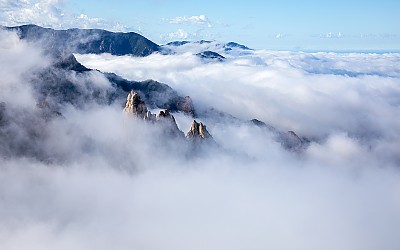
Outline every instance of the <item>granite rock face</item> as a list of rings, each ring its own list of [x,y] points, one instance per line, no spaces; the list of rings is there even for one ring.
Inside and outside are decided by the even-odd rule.
[[[131,91],[128,95],[126,101],[125,107],[123,111],[127,113],[132,114],[140,118],[144,118],[143,119],[147,116],[148,116],[148,111],[145,103],[141,99],[137,92],[133,91]]]
[[[202,123],[201,122],[199,123],[195,120],[194,120],[191,127],[189,131],[186,135],[186,138],[193,140],[194,140],[212,139],[212,137],[208,131],[207,132],[206,126]]]

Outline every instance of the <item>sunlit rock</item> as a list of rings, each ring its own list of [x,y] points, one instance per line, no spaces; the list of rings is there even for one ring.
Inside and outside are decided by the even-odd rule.
[[[131,91],[128,95],[125,106],[124,111],[124,112],[135,115],[140,118],[145,118],[148,114],[147,115],[148,111],[146,105],[141,99],[137,92],[133,91]]]
[[[189,131],[186,135],[186,138],[195,140],[198,139],[212,139],[212,137],[208,131],[207,132],[206,126],[202,123],[201,122],[199,123],[195,120],[194,120],[191,127]]]

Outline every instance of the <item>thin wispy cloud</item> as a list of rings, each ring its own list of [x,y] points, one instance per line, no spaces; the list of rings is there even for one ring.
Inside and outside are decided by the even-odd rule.
[[[329,33],[326,33],[324,37],[327,38],[341,38],[345,36],[340,32],[335,33],[331,32],[327,32]]]
[[[190,25],[204,25],[208,27],[208,28],[212,28],[213,26],[213,25],[209,19],[209,18],[204,15],[199,15],[197,16],[178,16],[174,18],[170,19],[163,19],[166,21],[170,24]]]
[[[208,18],[204,15],[200,15],[198,16],[179,16],[171,19],[167,19],[169,23],[174,24],[188,24],[186,23],[193,24],[204,24],[208,22]]]
[[[187,39],[190,35],[189,33],[182,29],[178,29],[177,31],[173,32],[171,32],[165,35],[161,35],[161,38],[164,40],[168,41],[172,40]]]

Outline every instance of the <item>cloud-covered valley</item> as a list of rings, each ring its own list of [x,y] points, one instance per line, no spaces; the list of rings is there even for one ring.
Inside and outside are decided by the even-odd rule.
[[[0,104],[0,221],[0,240],[2,249],[323,249],[397,249],[400,245],[397,233],[400,229],[400,126],[399,121],[400,87],[399,54],[350,54],[250,51],[215,51],[227,58],[222,62],[210,61],[194,55],[199,52],[194,46],[173,55],[153,54],[147,57],[99,55],[75,55],[85,67],[113,73],[134,81],[151,79],[167,84],[184,96],[188,95],[192,98],[197,114],[196,120],[204,122],[217,144],[192,148],[184,139],[166,136],[162,125],[151,125],[122,113],[124,99],[112,95],[113,84],[99,71],[75,72],[49,69],[55,60],[36,45],[20,40],[15,33],[0,31]],[[286,149],[275,132],[293,131],[301,137],[308,138],[309,143],[299,150]],[[69,87],[58,93],[52,84],[40,89],[41,81],[50,82],[49,76],[66,79]],[[193,118],[183,113],[173,113],[180,129],[187,133]],[[81,94],[72,101],[58,101],[72,89]],[[57,109],[43,115],[42,101]],[[256,126],[250,119],[264,121],[267,126]]]
[[[261,51],[249,52],[241,56],[224,55],[228,58],[225,63],[206,63],[192,54],[198,51],[193,48],[191,52],[168,56],[155,54],[145,58],[125,57],[115,57],[108,55],[77,55],[78,59],[86,66],[96,68],[106,72],[114,72],[130,79],[154,79],[168,84],[183,93],[190,95],[199,106],[211,106],[245,120],[256,118],[274,126],[288,130],[293,130],[307,136],[320,137],[335,133],[345,133],[356,137],[369,139],[382,136],[397,137],[399,124],[396,118],[399,114],[400,76],[399,66],[400,54],[346,54],[324,53],[280,52]]]

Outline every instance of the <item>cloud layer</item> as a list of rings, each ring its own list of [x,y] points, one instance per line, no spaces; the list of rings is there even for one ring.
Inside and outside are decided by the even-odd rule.
[[[169,84],[183,93],[191,95],[195,101],[212,106],[243,119],[256,118],[288,130],[294,130],[310,136],[322,136],[336,131],[356,135],[372,137],[378,133],[397,133],[398,121],[390,118],[398,115],[399,78],[400,74],[398,68],[399,54],[348,54],[279,52],[257,51],[251,54],[247,52],[241,56],[234,56],[218,51],[229,59],[224,63],[205,63],[193,54],[198,53],[195,46],[186,49],[192,49],[190,53],[167,56],[156,54],[146,58],[120,57],[87,55],[77,57],[87,66],[109,72],[115,72],[129,79],[154,79]]]
[[[49,121],[27,122],[35,114],[37,98],[32,82],[41,70],[46,70],[51,61],[41,54],[40,49],[19,40],[15,34],[0,32],[0,87],[0,102],[5,102],[10,121],[0,126],[0,136],[7,129],[22,132],[31,127],[40,127],[41,134],[27,135],[26,145],[33,145],[48,156],[45,161],[34,157],[13,155],[0,155],[0,240],[5,250],[31,248],[52,249],[233,249],[397,249],[400,245],[397,233],[400,229],[399,121],[399,54],[372,55],[362,54],[301,53],[257,51],[240,55],[224,54],[228,59],[222,63],[208,62],[195,57],[191,52],[169,56],[156,54],[143,58],[79,55],[78,59],[87,66],[120,74],[130,79],[140,80],[150,78],[169,84],[182,93],[190,95],[199,111],[213,107],[239,118],[209,116],[200,112],[200,117],[220,147],[205,147],[194,155],[182,140],[164,137],[162,127],[150,125],[122,115],[122,103],[102,104],[88,98],[82,107],[64,104],[59,108],[63,116]],[[285,150],[270,130],[243,121],[256,117],[282,130],[293,130],[314,140],[302,154]],[[67,75],[78,86],[83,87],[90,83],[109,89],[110,83],[97,72]],[[192,119],[182,114],[175,114],[179,127],[186,132]],[[9,142],[1,140],[0,147]]]

